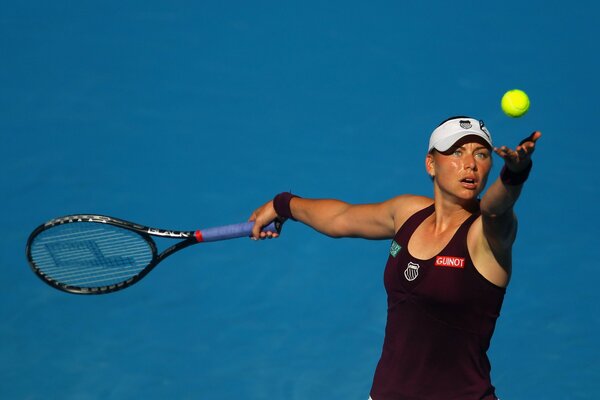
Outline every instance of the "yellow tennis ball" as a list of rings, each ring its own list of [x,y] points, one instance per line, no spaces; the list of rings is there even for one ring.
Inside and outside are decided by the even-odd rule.
[[[523,116],[528,110],[530,105],[530,101],[527,95],[524,91],[518,89],[514,89],[506,92],[503,96],[501,102],[501,107],[505,114],[511,117],[515,118]]]

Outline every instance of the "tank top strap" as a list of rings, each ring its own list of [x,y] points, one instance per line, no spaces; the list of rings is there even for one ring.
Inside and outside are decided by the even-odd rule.
[[[462,249],[468,253],[467,246],[467,242],[466,238],[469,230],[471,226],[474,222],[480,215],[480,211],[477,211],[469,217],[464,221],[451,239],[447,246],[446,245],[446,250],[453,249],[458,250]]]
[[[404,247],[407,246],[409,239],[420,224],[435,211],[435,205],[431,203],[431,205],[417,212],[408,218],[400,228],[395,236],[395,241]]]

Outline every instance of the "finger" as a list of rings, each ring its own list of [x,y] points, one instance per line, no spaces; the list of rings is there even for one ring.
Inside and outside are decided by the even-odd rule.
[[[249,218],[248,218],[247,222],[252,222],[256,220],[256,211],[257,210],[253,211]],[[254,231],[256,223],[255,223],[252,228],[252,230],[250,236],[252,239],[254,236]]]
[[[520,146],[519,145],[520,155],[523,157],[531,157],[535,149],[535,141],[540,138],[537,136],[531,141],[527,142]]]
[[[510,149],[505,146],[503,146],[495,152],[503,159],[505,163],[513,165],[518,163],[519,159],[519,155],[517,151],[514,151]]]
[[[509,154],[511,150],[511,149],[506,146],[500,146],[502,147],[498,148],[499,151],[504,154]]]
[[[527,151],[526,145],[518,146],[516,150],[517,152],[518,158],[521,159],[527,157],[528,153],[528,149]]]
[[[512,150],[506,146],[502,146],[497,153],[500,156],[504,159],[514,160],[518,157],[518,153],[516,151]]]
[[[519,144],[520,145],[522,145],[529,142],[535,143],[541,136],[541,132],[537,131],[534,131],[533,133],[526,138],[522,140]]]
[[[252,239],[257,240],[260,238],[261,228],[261,224],[259,224],[255,219],[255,222],[252,229],[252,233],[251,235]]]
[[[273,232],[269,231],[261,231],[260,234],[260,238],[263,239],[269,239],[273,238]]]
[[[496,147],[494,148],[494,152],[500,156],[503,157],[506,155],[506,150],[507,150],[506,146],[501,146],[503,147]]]
[[[534,136],[536,132],[533,132],[533,133],[524,139],[519,142],[519,145],[522,145],[527,142],[531,142],[532,141]]]
[[[507,154],[505,150],[501,148],[495,148],[494,151],[497,155],[503,159],[505,159],[507,158]]]
[[[262,239],[273,239],[279,237],[279,235],[277,232],[269,231],[261,231],[259,234],[259,238]]]

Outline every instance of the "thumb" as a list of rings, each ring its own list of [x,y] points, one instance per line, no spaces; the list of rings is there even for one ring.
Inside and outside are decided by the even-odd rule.
[[[253,212],[248,221],[250,222],[254,222],[251,233],[251,238],[256,240],[260,237],[260,233],[262,228],[261,224],[258,220],[258,216],[256,212],[257,211]]]

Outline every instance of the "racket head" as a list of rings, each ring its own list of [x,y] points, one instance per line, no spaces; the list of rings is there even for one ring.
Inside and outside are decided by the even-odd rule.
[[[30,266],[36,275],[52,287],[67,292],[77,294],[101,294],[113,292],[131,286],[145,276],[159,261],[156,245],[150,236],[143,231],[147,228],[114,218],[97,215],[72,215],[55,219],[41,225],[32,232],[27,241],[26,254]]]

